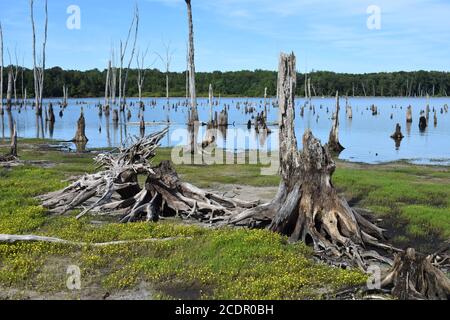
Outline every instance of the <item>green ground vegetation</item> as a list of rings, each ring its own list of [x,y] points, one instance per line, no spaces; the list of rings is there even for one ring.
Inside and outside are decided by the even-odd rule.
[[[79,154],[41,150],[31,141],[19,142],[19,154],[23,160],[45,161],[45,167],[34,164],[0,169],[0,234],[35,234],[91,243],[126,240],[175,237],[170,241],[140,242],[102,247],[36,243],[0,244],[0,288],[9,293],[8,298],[21,298],[29,296],[31,291],[39,295],[63,294],[62,298],[79,298],[89,290],[94,297],[132,290],[143,283],[152,285],[148,298],[170,298],[277,299],[323,298],[337,289],[363,283],[366,276],[356,271],[332,268],[314,261],[310,249],[301,243],[291,244],[282,236],[263,230],[229,229],[211,229],[170,220],[157,223],[118,224],[110,218],[86,217],[78,221],[72,216],[49,216],[34,197],[64,187],[72,176],[95,170],[91,154]],[[394,215],[403,221],[407,227],[404,240],[425,235],[431,232],[442,238],[450,237],[450,173],[448,168],[416,166],[403,163],[373,166],[339,163],[334,182],[343,195],[354,204],[371,210],[383,217]],[[280,179],[275,176],[261,176],[259,165],[211,166],[197,166],[182,165],[176,167],[182,178],[201,187],[212,187],[218,183],[248,184],[254,186],[276,186]],[[79,265],[82,273],[82,292],[66,292],[67,265]],[[170,149],[160,149],[154,163],[170,158]],[[0,147],[0,153],[6,152],[6,147]]]

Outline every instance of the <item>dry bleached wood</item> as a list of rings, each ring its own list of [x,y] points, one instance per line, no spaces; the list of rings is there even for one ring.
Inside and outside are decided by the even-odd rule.
[[[191,111],[189,114],[188,125],[193,126],[195,122],[199,121],[198,113],[197,108],[196,89],[195,74],[194,41],[194,34],[192,13],[191,0],[185,0],[187,6],[188,20],[189,39],[188,44],[188,57],[189,79],[189,92],[191,101],[190,102]]]
[[[46,63],[46,48],[48,28],[48,11],[47,0],[46,0],[45,5],[45,17],[44,34],[44,38],[42,46],[42,55],[41,57],[42,61],[42,65],[37,66],[36,57],[36,34],[34,18],[34,0],[30,0],[30,13],[32,28],[32,44],[33,66],[35,96],[36,114],[40,116],[42,113],[43,96],[44,82],[44,78]]]
[[[58,238],[41,236],[33,235],[18,235],[0,234],[0,243],[6,243],[10,244],[22,242],[38,242],[57,243],[78,246],[87,246],[102,247],[114,245],[131,244],[137,243],[158,242],[170,241],[174,240],[183,239],[190,239],[190,237],[178,237],[158,238],[154,238],[131,240],[123,240],[107,242],[97,243],[79,242],[66,240]]]
[[[166,161],[155,167],[151,165],[151,160],[155,155],[156,148],[168,129],[164,129],[147,137],[139,139],[128,148],[121,148],[118,153],[107,153],[98,155],[95,160],[104,170],[97,173],[84,176],[63,190],[39,197],[43,202],[43,206],[54,214],[62,214],[84,205],[87,207],[76,217],[79,218],[90,212],[101,214],[114,214],[121,213],[120,222],[149,221],[156,221],[159,217],[172,216],[179,216],[183,218],[197,218],[198,220],[211,222],[227,220],[235,212],[257,205],[233,199],[227,199],[221,196],[200,189],[190,184],[181,181],[170,163]],[[142,189],[138,182],[139,174],[148,176]]]

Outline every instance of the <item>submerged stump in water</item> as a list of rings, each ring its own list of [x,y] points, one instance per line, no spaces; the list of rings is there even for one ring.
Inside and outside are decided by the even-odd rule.
[[[338,153],[342,152],[345,148],[340,144],[338,135],[339,125],[339,113],[340,109],[339,102],[339,94],[340,93],[336,92],[336,113],[333,113],[333,123],[332,128],[330,132],[328,144],[328,147],[331,152]]]
[[[406,121],[407,123],[411,123],[413,122],[412,113],[412,107],[410,106],[408,106],[406,114]]]
[[[81,113],[79,118],[77,122],[77,130],[75,136],[72,141],[76,143],[86,143],[88,142],[88,138],[86,137],[85,130],[85,119],[83,111],[83,109],[81,109]]]
[[[404,137],[401,131],[401,127],[399,123],[398,124],[397,122],[395,131],[391,136],[391,138],[397,141],[402,140]]]
[[[422,132],[423,131],[427,128],[428,122],[426,117],[425,116],[421,116],[419,120],[419,128]]]

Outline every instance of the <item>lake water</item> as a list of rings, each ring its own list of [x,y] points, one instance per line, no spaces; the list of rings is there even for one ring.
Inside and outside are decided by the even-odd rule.
[[[339,155],[340,159],[356,162],[377,163],[403,160],[423,164],[450,165],[450,113],[440,113],[445,104],[450,104],[450,98],[380,98],[369,97],[365,98],[349,98],[349,103],[352,107],[353,119],[346,118],[345,100],[341,99],[339,138],[341,143],[346,149]],[[103,99],[71,99],[62,118],[58,115],[60,108],[57,100],[46,100],[45,103],[53,102],[56,121],[52,132],[44,120],[36,118],[35,112],[31,107],[23,108],[13,107],[11,115],[17,126],[18,136],[29,138],[51,138],[59,140],[72,140],[76,130],[76,122],[80,114],[80,108],[83,107],[86,120],[86,134],[89,139],[88,148],[119,146],[127,141],[127,137],[139,135],[139,108],[135,99],[128,99],[128,103],[135,102],[134,106],[129,107],[133,117],[127,122],[126,114],[120,114],[119,125],[112,124],[112,107],[110,117],[100,116],[96,105],[103,102]],[[233,125],[217,137],[217,145],[232,151],[238,150],[266,148],[275,151],[278,147],[277,125],[271,125],[272,134],[267,137],[258,136],[253,129],[248,130],[246,125],[252,114],[245,114],[244,102],[255,107],[257,112],[264,109],[263,98],[222,98],[214,110],[221,111],[224,105],[229,105],[229,123]],[[144,116],[146,123],[146,134],[162,129],[167,124],[160,124],[170,118],[170,133],[162,142],[162,146],[173,146],[184,142],[187,117],[187,108],[181,105],[176,108],[164,108],[167,99],[152,99],[143,99],[146,105]],[[302,135],[306,128],[310,128],[315,136],[319,138],[323,143],[327,142],[332,122],[331,116],[335,108],[335,98],[312,98],[315,111],[305,108],[303,117],[300,116],[300,110],[305,100],[298,97],[296,101],[296,111],[295,128],[300,148]],[[433,123],[433,112],[431,111],[429,125],[425,131],[421,132],[418,125],[421,110],[425,110],[427,103],[437,111],[437,127]],[[0,120],[1,139],[9,138],[11,117],[6,112]],[[210,112],[207,98],[198,99],[200,121],[208,121]],[[400,123],[404,137],[399,147],[390,137],[395,130],[396,123]],[[268,109],[268,122],[273,123],[278,121],[278,109],[270,105]],[[411,125],[406,125],[406,107],[412,105],[413,121]],[[171,106],[183,103],[185,98],[174,98],[170,100]],[[370,110],[370,105],[377,105],[379,115],[373,116]],[[156,106],[150,106],[150,101],[156,101]],[[204,134],[200,130],[199,142]]]

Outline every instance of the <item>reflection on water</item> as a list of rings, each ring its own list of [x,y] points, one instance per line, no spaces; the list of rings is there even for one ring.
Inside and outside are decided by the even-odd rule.
[[[450,98],[433,98],[429,100],[429,117],[427,125],[423,130],[419,129],[420,116],[426,117],[427,98],[349,98],[348,104],[352,109],[350,118],[348,108],[341,108],[339,134],[340,142],[347,148],[339,155],[340,159],[360,162],[373,163],[409,159],[419,163],[450,164],[450,115],[447,106]],[[3,139],[9,138],[13,118],[17,123],[18,137],[54,138],[58,140],[67,141],[73,139],[80,110],[83,106],[86,120],[86,134],[89,139],[86,148],[103,147],[116,147],[127,141],[130,136],[142,136],[164,128],[170,118],[170,133],[161,143],[163,147],[177,145],[181,140],[179,130],[186,129],[188,108],[184,106],[185,98],[171,99],[168,105],[166,99],[144,99],[144,104],[141,108],[138,101],[129,99],[130,106],[117,112],[117,122],[112,119],[115,106],[111,106],[111,116],[108,108],[99,107],[99,103],[104,99],[70,99],[67,108],[59,108],[59,115],[54,122],[47,121],[41,116],[37,116],[32,107],[13,107],[13,111],[1,116],[1,134]],[[219,128],[215,134],[215,144],[220,148],[225,148],[229,151],[266,148],[273,150],[278,150],[278,134],[277,130],[278,108],[274,106],[272,99],[265,107],[263,98],[222,98],[213,107],[213,112],[227,109],[230,126]],[[302,134],[306,128],[311,128],[314,134],[324,143],[328,141],[332,113],[335,108],[335,98],[313,98],[311,106],[300,98],[296,100],[295,131],[301,147]],[[272,133],[256,132],[253,127],[248,129],[247,122],[253,123],[257,113],[267,110],[267,124]],[[210,116],[209,99],[199,99],[199,119],[207,122]],[[396,122],[405,127],[405,138],[400,142],[392,143],[391,134]],[[187,139],[194,139],[200,146],[206,137],[202,131],[188,135]],[[406,113],[408,105],[412,106],[412,123],[406,123]],[[54,106],[59,106],[58,100],[46,100],[46,107],[51,101]],[[145,128],[140,128],[141,118],[145,120]]]

